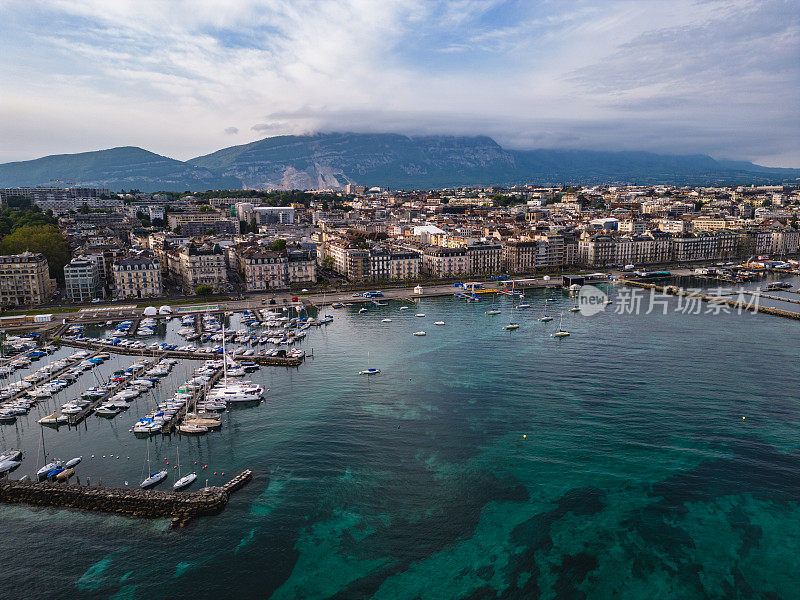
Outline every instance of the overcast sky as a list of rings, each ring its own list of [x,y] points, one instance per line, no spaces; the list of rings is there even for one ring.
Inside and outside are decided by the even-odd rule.
[[[800,3],[794,0],[473,1],[436,2],[377,0],[303,1],[297,0],[162,0],[0,0],[0,162],[133,144],[180,160],[269,136],[320,131],[393,132],[411,134],[487,134],[508,148],[642,149],[666,153],[701,153],[777,166],[800,167]]]

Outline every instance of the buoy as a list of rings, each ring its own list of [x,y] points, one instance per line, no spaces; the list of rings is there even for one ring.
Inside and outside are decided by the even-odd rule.
[[[172,469],[177,469],[177,465],[176,465],[172,467],[174,468]]]
[[[198,461],[194,461],[194,464],[198,464]]]
[[[116,455],[116,459],[119,459],[121,457],[117,456]]]
[[[166,464],[169,465],[169,463],[167,460]]]
[[[527,435],[525,434],[523,434],[523,439],[526,439]]]
[[[742,416],[742,420],[745,420],[746,417],[744,416]]]
[[[123,483],[127,486],[128,485],[128,481],[126,481]]]
[[[212,473],[215,475],[217,475],[217,472]]]
[[[94,455],[91,455],[92,460],[94,457]]]
[[[222,472],[221,475],[224,476],[225,474],[226,473]]]
[[[105,455],[102,455],[103,458],[105,458]]]

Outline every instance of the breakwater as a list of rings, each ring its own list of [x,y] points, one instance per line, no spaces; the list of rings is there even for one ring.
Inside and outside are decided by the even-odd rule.
[[[183,526],[193,518],[218,514],[225,508],[231,494],[252,480],[252,472],[247,469],[222,486],[208,487],[195,492],[181,492],[119,488],[14,480],[0,480],[0,502],[36,506],[66,508],[110,513],[142,518],[171,518],[173,527]]]
[[[192,352],[172,350],[154,350],[143,348],[129,348],[125,347],[78,340],[69,340],[63,339],[57,342],[64,346],[105,352],[117,354],[144,357],[165,357],[181,359],[197,360],[220,359],[221,353],[203,352]],[[255,355],[241,358],[261,365],[295,367],[302,365],[302,359],[290,357],[279,357]]]
[[[762,313],[800,321],[800,313],[769,307],[760,306],[759,302],[756,300],[759,296],[759,292],[752,292],[752,301],[748,302],[689,291],[676,286],[660,286],[636,281],[626,280],[620,282],[631,287],[650,289],[660,293],[677,296],[696,298],[704,302],[715,304],[722,304],[734,308],[738,311],[747,311],[755,313]]]

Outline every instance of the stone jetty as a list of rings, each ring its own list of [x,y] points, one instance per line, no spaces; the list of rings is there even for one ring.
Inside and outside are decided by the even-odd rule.
[[[135,489],[131,488],[111,488],[70,484],[0,479],[0,502],[47,507],[55,507],[94,511],[144,518],[172,518],[172,527],[184,527],[192,518],[218,514],[225,508],[231,494],[252,480],[252,471],[246,470],[222,486],[209,487],[193,492],[183,492]]]

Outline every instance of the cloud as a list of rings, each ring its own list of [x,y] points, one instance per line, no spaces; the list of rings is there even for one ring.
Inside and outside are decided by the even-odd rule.
[[[5,84],[0,100],[0,161],[123,145],[139,145],[176,158],[189,158],[227,146],[235,128],[226,126],[230,116],[255,124],[241,134],[247,138],[321,131],[486,134],[513,148],[557,147],[705,153],[784,166],[800,166],[796,132],[800,127],[800,25],[796,8],[790,0],[728,0],[511,2],[466,0],[459,2],[336,0],[241,0],[221,10],[213,0],[56,0],[8,0],[0,26],[0,76]]]
[[[224,131],[225,134],[230,135],[235,135],[239,133],[239,129],[236,127],[227,127]]]

